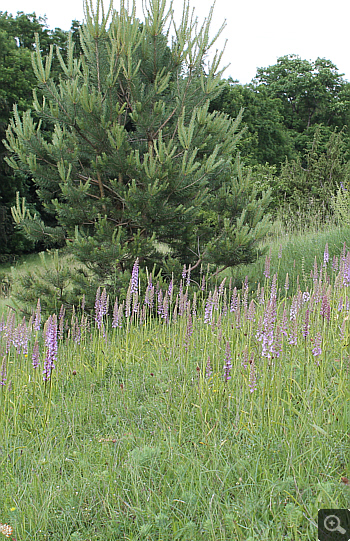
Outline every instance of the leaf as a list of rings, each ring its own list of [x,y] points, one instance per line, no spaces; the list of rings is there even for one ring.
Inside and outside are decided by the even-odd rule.
[[[327,436],[327,432],[323,429],[315,424],[310,425],[317,431],[321,434],[325,435],[326,436]]]

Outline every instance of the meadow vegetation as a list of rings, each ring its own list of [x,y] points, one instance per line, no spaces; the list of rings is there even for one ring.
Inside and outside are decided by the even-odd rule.
[[[73,21],[70,37],[58,30],[50,34],[34,16],[0,14],[1,40],[12,45],[3,57],[10,66],[14,54],[26,66],[32,49],[32,71],[21,100],[11,91],[12,116],[6,110],[7,136],[5,158],[0,170],[0,262],[0,290],[0,534],[15,541],[315,541],[317,534],[317,509],[349,508],[350,363],[349,138],[350,87],[331,62],[321,58],[311,63],[293,55],[280,58],[275,66],[259,69],[254,83],[244,86],[221,80],[220,51],[208,65],[207,54],[223,27],[209,40],[212,9],[201,27],[191,17],[189,4],[184,4],[182,23],[178,27],[166,0],[149,0],[143,23],[136,18],[135,3],[120,2],[119,12],[85,0],[85,24]],[[41,247],[52,249],[14,262],[15,257]],[[174,25],[176,38],[168,41],[168,23]],[[19,26],[27,38],[15,46]],[[30,102],[35,79],[34,102]]]
[[[0,448],[2,490],[0,496],[1,522],[13,528],[12,538],[18,540],[214,540],[315,540],[317,533],[317,512],[319,508],[344,508],[349,504],[349,368],[350,255],[344,242],[348,229],[330,228],[323,232],[270,239],[271,256],[250,270],[260,283],[247,282],[235,289],[233,278],[219,276],[215,284],[203,268],[200,285],[192,282],[187,269],[180,283],[157,285],[150,274],[146,291],[139,291],[138,269],[135,263],[126,300],[108,299],[102,288],[97,292],[94,314],[87,314],[82,305],[68,315],[62,310],[45,318],[38,305],[29,322],[11,310],[3,312],[1,322],[0,429],[3,436]],[[289,290],[284,269],[293,270],[292,260],[304,268]]]

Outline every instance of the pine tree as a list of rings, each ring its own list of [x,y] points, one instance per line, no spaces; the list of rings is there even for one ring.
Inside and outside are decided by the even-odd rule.
[[[8,159],[9,165],[32,175],[39,195],[47,211],[57,216],[58,228],[49,228],[36,216],[32,216],[19,202],[14,213],[18,223],[32,238],[52,244],[65,238],[73,254],[93,272],[99,284],[120,287],[128,276],[137,256],[141,266],[156,267],[167,274],[180,272],[184,264],[198,270],[201,263],[225,268],[256,259],[258,252],[258,243],[269,227],[265,211],[269,202],[269,194],[256,198],[249,176],[243,174],[237,155],[236,145],[242,134],[239,127],[241,114],[234,121],[223,113],[209,112],[209,103],[220,91],[222,52],[217,52],[210,64],[205,62],[206,55],[223,28],[210,40],[209,33],[213,9],[200,27],[186,2],[180,24],[175,24],[172,9],[165,0],[149,0],[144,10],[144,21],[137,20],[134,2],[131,9],[121,0],[118,13],[111,5],[106,13],[102,1],[98,0],[95,10],[91,0],[84,0],[85,22],[80,31],[82,53],[79,59],[74,58],[74,41],[69,37],[67,58],[63,58],[58,47],[56,51],[62,70],[59,85],[49,76],[54,50],[43,61],[38,41],[33,56],[33,64],[38,83],[33,102],[33,110],[20,115],[15,108],[14,117],[7,131],[7,149],[13,153]],[[41,127],[53,125],[52,136]]]

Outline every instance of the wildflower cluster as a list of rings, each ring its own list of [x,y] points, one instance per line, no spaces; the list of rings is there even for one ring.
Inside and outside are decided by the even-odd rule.
[[[246,277],[241,292],[225,279],[209,288],[211,282],[202,277],[196,292],[189,278],[191,269],[185,269],[176,294],[173,279],[168,284],[154,283],[154,277],[149,273],[144,298],[140,296],[139,273],[139,260],[135,261],[125,301],[115,298],[111,322],[112,332],[122,332],[126,325],[143,325],[148,317],[156,318],[163,325],[182,325],[181,340],[183,350],[187,352],[196,347],[196,335],[206,329],[218,343],[220,349],[224,348],[223,365],[212,367],[215,359],[208,357],[204,369],[207,379],[213,372],[222,374],[222,381],[228,384],[232,378],[231,372],[233,367],[232,348],[233,342],[241,344],[242,352],[239,356],[243,372],[251,393],[259,387],[260,364],[265,358],[270,366],[283,363],[283,359],[303,343],[305,362],[312,358],[317,366],[322,362],[328,329],[334,320],[338,321],[338,335],[341,342],[346,339],[346,322],[349,316],[350,298],[348,291],[350,284],[350,254],[344,247],[335,265],[330,264],[327,245],[321,266],[315,262],[310,274],[311,287],[303,289],[298,285],[296,293],[288,298],[281,295],[276,274],[271,278],[269,268],[269,255],[266,260],[264,285],[258,284],[253,295]],[[23,319],[16,325],[15,313],[11,312],[0,320],[0,387],[4,388],[9,380],[9,355],[30,357],[34,371],[39,367],[43,351],[43,381],[49,381],[59,357],[57,343],[65,338],[79,344],[86,339],[88,332],[93,333],[93,322],[98,332],[102,328],[105,339],[108,328],[109,297],[105,288],[97,288],[94,318],[91,323],[83,309],[80,320],[74,309],[70,324],[65,318],[65,308],[61,307],[58,317],[54,314],[47,319],[42,333],[40,299],[32,316],[28,323]],[[287,274],[284,287],[286,294],[289,287]],[[189,288],[193,288],[191,296]]]

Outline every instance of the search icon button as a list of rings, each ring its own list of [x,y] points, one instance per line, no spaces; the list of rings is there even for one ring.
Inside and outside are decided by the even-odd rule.
[[[346,530],[340,526],[340,518],[335,515],[327,515],[324,520],[324,526],[328,531],[333,532],[338,531],[340,534],[344,535],[346,532]]]

